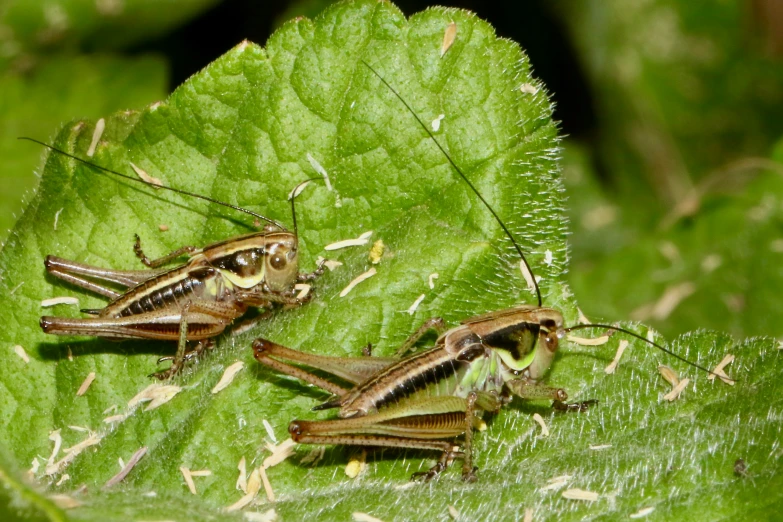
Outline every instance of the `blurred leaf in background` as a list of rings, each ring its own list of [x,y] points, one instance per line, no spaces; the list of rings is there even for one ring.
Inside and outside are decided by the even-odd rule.
[[[182,24],[215,2],[211,0],[185,0],[166,2],[143,0],[105,0],[68,2],[64,1],[8,0],[0,3],[0,157],[4,158],[0,175],[3,189],[0,193],[0,243],[23,208],[23,195],[36,185],[35,171],[42,156],[41,149],[17,142],[17,136],[29,136],[44,140],[49,139],[63,122],[76,117],[99,118],[118,110],[140,109],[145,105],[164,98],[168,92],[168,65],[163,57],[152,55],[126,56],[106,53],[149,39]]]
[[[46,339],[37,326],[40,298],[67,293],[96,306],[101,302],[42,277],[41,259],[52,252],[115,268],[138,268],[128,238],[139,231],[156,252],[228,237],[242,230],[210,206],[168,203],[169,198],[124,186],[50,155],[41,187],[1,254],[4,317],[0,438],[0,503],[33,519],[244,519],[219,510],[243,495],[235,487],[239,457],[252,469],[266,458],[264,420],[280,440],[291,418],[315,418],[310,410],[324,395],[259,367],[247,348],[255,334],[311,351],[354,356],[369,341],[386,355],[426,316],[441,314],[452,324],[470,314],[528,300],[510,252],[492,223],[393,98],[367,74],[349,82],[360,47],[427,119],[446,112],[441,131],[456,160],[476,177],[526,245],[537,245],[531,257],[550,304],[576,319],[576,302],[592,319],[645,319],[666,333],[674,350],[711,368],[728,351],[738,358],[728,369],[739,381],[734,388],[688,372],[694,383],[674,404],[660,399],[669,388],[656,374],[656,365],[674,361],[633,343],[615,375],[604,374],[618,340],[601,347],[563,346],[548,380],[578,399],[599,399],[599,409],[577,416],[556,415],[545,405],[515,402],[476,437],[480,482],[463,486],[452,469],[431,485],[411,485],[406,477],[432,463],[427,453],[370,452],[367,470],[354,481],[343,476],[351,450],[331,447],[316,465],[308,464],[309,447],[268,472],[282,519],[348,518],[356,510],[385,519],[447,519],[450,505],[465,519],[521,519],[529,507],[537,519],[621,518],[654,507],[650,520],[773,519],[782,507],[780,361],[778,342],[759,334],[781,335],[780,293],[783,240],[780,121],[780,74],[773,15],[760,16],[771,2],[628,3],[591,1],[461,2],[532,53],[530,62],[479,19],[459,12],[432,10],[407,21],[388,3],[339,4],[317,19],[285,24],[263,48],[238,42],[245,38],[264,43],[269,30],[287,16],[313,13],[323,3],[316,0],[269,5],[247,0],[229,0],[187,25],[150,38],[144,23],[112,25],[118,45],[135,44],[128,54],[102,59],[100,71],[132,62],[134,72],[94,74],[101,89],[126,91],[136,109],[162,97],[142,83],[162,89],[167,64],[178,84],[206,65],[161,105],[112,115],[100,95],[68,117],[108,116],[105,138],[95,160],[126,170],[128,158],[145,160],[171,183],[284,217],[290,183],[313,173],[305,155],[314,153],[329,172],[342,200],[319,186],[302,194],[301,224],[303,268],[310,268],[322,245],[370,228],[388,244],[378,275],[344,299],[334,297],[367,263],[365,250],[343,253],[344,267],[320,280],[316,302],[279,315],[244,337],[228,338],[193,373],[176,381],[183,389],[171,402],[153,411],[137,411],[117,424],[103,422],[149,382],[144,377],[166,346],[145,342],[111,343]],[[27,38],[61,17],[28,17],[24,54],[9,46],[10,86],[30,83],[46,94],[46,72],[61,78],[93,55],[70,56],[59,66],[58,46]],[[68,467],[69,479],[44,477],[53,429],[61,429],[66,448],[88,436],[68,426],[89,427],[103,438]],[[546,76],[567,133],[563,165],[569,201],[564,203],[552,153],[557,144],[543,85],[529,78],[531,65]],[[87,14],[83,39],[61,36],[62,47],[85,52],[99,47],[106,32]],[[572,487],[597,491],[601,499],[591,504],[565,500],[550,480],[567,474]],[[100,487],[142,445],[149,453],[115,491]],[[62,129],[58,143],[84,151],[94,128],[90,122]],[[428,61],[439,47],[445,23],[456,19],[459,26],[455,47],[442,59]],[[246,365],[229,388],[217,395],[209,393],[225,367],[237,359]],[[440,273],[436,288],[413,317],[405,312],[435,270]],[[212,471],[197,480],[198,496],[187,491],[179,466]],[[64,513],[54,506],[54,493],[66,493],[81,505]],[[566,266],[564,235],[568,215],[573,223],[572,262]],[[541,413],[553,435],[541,439],[530,414]],[[98,376],[85,397],[73,395],[90,370]],[[403,11],[413,14],[426,3],[404,0]],[[39,462],[38,481],[25,481],[32,461]],[[59,121],[35,130],[48,138],[58,129]],[[261,516],[271,507],[261,500],[249,510]],[[12,349],[18,343],[32,359],[26,364]],[[525,95],[517,84],[522,78],[534,82]],[[747,473],[735,473],[737,459],[747,462]],[[743,341],[701,327],[753,338]],[[167,63],[136,53],[165,55]]]
[[[772,146],[783,134],[783,62],[779,43],[783,13],[770,2],[681,2],[665,0],[630,2],[599,1],[557,2],[558,12],[567,22],[594,93],[599,126],[589,142],[566,142],[566,171],[575,233],[572,242],[573,260],[569,280],[586,314],[613,318],[628,317],[647,320],[667,334],[676,334],[697,326],[727,330],[737,335],[783,335],[783,320],[775,311],[783,279],[780,250],[783,239],[783,165],[771,155]]]

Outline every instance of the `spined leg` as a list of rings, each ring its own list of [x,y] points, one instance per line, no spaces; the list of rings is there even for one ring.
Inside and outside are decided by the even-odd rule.
[[[164,265],[184,254],[191,254],[197,251],[199,248],[192,246],[184,246],[162,257],[155,259],[151,259],[146,256],[142,249],[139,234],[134,234],[135,240],[133,249],[135,254],[146,267],[155,268]]]
[[[416,342],[430,330],[435,330],[439,335],[446,331],[445,323],[441,317],[436,317],[426,320],[413,334],[412,333],[394,354],[395,357],[401,357],[413,348]]]
[[[158,371],[151,375],[161,380],[165,380],[176,374],[182,369],[185,359],[187,344],[187,338],[188,326],[187,317],[190,307],[190,303],[186,303],[182,310],[179,328],[179,337],[177,351],[174,356],[170,367],[166,370]]]

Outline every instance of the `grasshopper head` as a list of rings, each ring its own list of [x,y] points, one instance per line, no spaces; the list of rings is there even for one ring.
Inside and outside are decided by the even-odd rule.
[[[557,310],[527,305],[521,305],[510,309],[491,313],[466,322],[474,333],[478,334],[484,343],[497,353],[505,365],[514,372],[525,372],[528,377],[534,381],[542,378],[550,366],[559,345],[559,336],[563,328],[563,317]]]
[[[269,235],[265,253],[265,281],[269,289],[274,292],[283,292],[292,289],[297,277],[299,268],[298,263],[298,243],[297,236],[289,232],[278,232]]]
[[[298,274],[298,243],[296,235],[286,231],[268,232],[264,231],[243,236],[211,245],[203,250],[203,254],[211,264],[221,270],[222,275],[237,287],[249,289],[265,283],[269,291],[276,292],[292,290]]]

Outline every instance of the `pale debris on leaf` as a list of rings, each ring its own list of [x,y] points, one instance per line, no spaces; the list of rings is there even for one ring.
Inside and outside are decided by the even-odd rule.
[[[197,490],[190,471],[188,467],[182,466],[179,468],[190,491],[192,495],[197,495]]]
[[[59,480],[57,481],[55,485],[59,487],[60,486],[64,483],[70,480],[70,475],[66,473],[67,474],[63,474]]]
[[[93,431],[90,428],[86,427],[73,425],[69,425],[68,428],[74,431],[85,433],[89,433]]]
[[[330,272],[335,270],[338,267],[343,265],[343,263],[335,260],[330,260],[326,259],[320,256],[316,260],[316,265],[321,266],[321,262]]]
[[[532,292],[535,292],[536,284],[534,279],[532,275],[528,269],[524,259],[520,260],[520,270],[529,290]]]
[[[597,501],[600,498],[598,493],[575,488],[576,489],[569,489],[562,492],[562,496],[567,499],[574,500],[581,500],[591,502]]]
[[[421,294],[412,304],[408,309],[407,312],[409,315],[413,315],[417,309],[418,307],[424,299],[426,297],[425,294]]]
[[[377,270],[373,267],[358,276],[353,280],[340,292],[339,297],[343,297],[349,293],[356,286],[367,279],[377,274]]]
[[[205,470],[191,470],[190,473],[192,477],[203,477],[210,476],[212,475],[212,471],[208,469],[203,469]]]
[[[246,460],[244,455],[240,460],[237,466],[239,473],[235,486],[236,489],[240,490],[244,493],[247,493],[247,481]]]
[[[559,489],[567,485],[572,477],[568,475],[562,475],[548,480],[548,484],[540,489],[540,491],[546,491]]]
[[[652,507],[646,507],[641,509],[635,513],[629,515],[629,518],[635,519],[645,517],[650,514],[655,510],[655,507],[650,506]]]
[[[662,296],[653,304],[645,305],[631,312],[632,319],[641,321],[653,318],[659,320],[665,320],[681,302],[696,291],[696,285],[691,282],[683,282],[666,288]]]
[[[140,392],[128,401],[128,408],[134,408],[142,402],[150,401],[144,411],[148,411],[156,408],[169,401],[181,391],[181,387],[174,385],[164,385],[157,383],[153,383]]]
[[[76,393],[76,396],[83,396],[87,391],[94,380],[96,376],[95,372],[90,372],[80,386]]]
[[[590,445],[588,446],[590,450],[598,451],[606,449],[612,448],[613,444],[605,444],[601,445]]]
[[[13,295],[17,290],[23,286],[25,282],[23,281],[22,281],[9,291],[9,295]]]
[[[40,306],[45,308],[63,304],[79,306],[79,299],[75,297],[62,296],[41,300]]]
[[[273,428],[269,422],[265,419],[263,419],[262,422],[263,425],[272,442],[277,445],[277,440],[275,436]]]
[[[321,164],[309,153],[307,153],[307,157],[308,161],[314,170],[324,178],[326,187],[328,191],[332,191],[333,189],[327,172]]]
[[[242,370],[244,366],[244,362],[240,361],[237,361],[226,368],[217,384],[212,388],[211,393],[216,394],[228,387],[234,379],[238,372]]]
[[[523,522],[532,522],[533,520],[533,516],[534,512],[532,508],[526,508],[524,514]]]
[[[665,400],[672,401],[676,400],[680,395],[685,388],[689,383],[689,378],[684,378],[668,393],[663,397]]]
[[[272,453],[269,457],[265,458],[262,464],[264,468],[270,468],[282,462],[294,453],[294,449],[297,444],[290,438],[277,445],[267,443],[266,446]]]
[[[547,266],[551,266],[553,262],[553,254],[551,250],[547,249],[545,252],[544,262]]]
[[[363,512],[353,512],[352,517],[355,522],[383,522],[382,520]]]
[[[251,473],[247,482],[246,493],[242,498],[235,503],[225,509],[225,511],[230,512],[237,511],[243,508],[252,502],[260,490],[261,486],[261,481],[259,468],[255,468]]]
[[[86,153],[87,157],[93,157],[97,146],[105,128],[105,120],[101,117],[96,123],[94,131],[90,145]]]
[[[590,324],[591,322],[579,307],[577,307],[578,317],[578,323],[581,324]]]
[[[714,254],[707,255],[702,261],[701,267],[704,272],[709,273],[720,267],[722,263],[722,259],[720,255]]]
[[[660,320],[667,319],[672,312],[684,299],[688,297],[696,291],[696,285],[691,282],[685,282],[667,288],[663,295],[655,305],[652,312],[653,318]]]
[[[159,227],[158,227],[161,232],[165,232],[169,230],[169,226],[165,224],[159,224]]]
[[[131,162],[129,162],[131,166],[138,176],[144,181],[154,186],[160,187],[164,186],[161,180],[157,178],[150,176],[148,173]]]
[[[454,520],[458,520],[458,519],[460,515],[459,511],[452,505],[448,505],[448,510],[450,517]]]
[[[31,479],[35,478],[35,476],[38,472],[40,467],[40,464],[37,457],[33,459],[31,463],[31,467],[27,472],[28,477]]]
[[[353,479],[360,475],[366,468],[366,450],[362,450],[361,452],[352,456],[345,468],[345,473],[349,478]]]
[[[265,468],[262,466],[258,468],[260,477],[267,497],[268,501],[274,503],[275,501],[275,496],[268,478]]]
[[[50,495],[47,498],[51,500],[58,508],[67,510],[76,508],[81,506],[82,502],[79,501],[68,495],[64,494],[56,494]]]
[[[672,387],[677,386],[680,381],[678,376],[676,372],[669,367],[664,365],[659,365],[658,370],[661,375]]]
[[[294,289],[299,291],[296,296],[295,296],[297,300],[301,300],[305,298],[309,294],[312,287],[308,284],[304,283],[299,283],[294,285]]]
[[[126,465],[122,457],[118,457],[118,462],[120,469],[123,469],[125,466]]]
[[[609,341],[609,335],[604,335],[594,338],[586,338],[569,335],[567,335],[567,340],[574,343],[579,345],[590,346],[597,346],[605,344]]]
[[[658,246],[659,251],[666,259],[672,263],[677,262],[681,260],[681,255],[679,250],[677,246],[673,243],[669,241],[662,241]]]
[[[430,288],[430,289],[434,289],[435,285],[434,280],[439,278],[439,274],[437,273],[433,273],[429,275],[428,280],[428,284]]]
[[[24,348],[20,345],[14,345],[13,349],[17,356],[19,356],[24,362],[26,364],[30,362],[30,359]]]
[[[141,447],[135,452],[122,470],[104,484],[103,489],[110,488],[124,480],[130,472],[147,452],[147,447]]]
[[[128,418],[132,412],[128,412],[124,414],[119,414],[107,417],[103,419],[103,423],[109,424],[117,422],[122,422]]]
[[[540,414],[536,413],[532,417],[534,421],[538,423],[541,428],[542,433],[540,437],[548,437],[550,433],[549,432],[548,428],[544,420]]]
[[[303,191],[310,183],[310,181],[304,181],[296,186],[289,194],[287,198],[289,200],[290,200],[299,196]]]
[[[62,445],[61,429],[51,431],[47,439],[54,442],[54,447],[50,456],[47,462],[48,467],[53,465]]]
[[[381,261],[385,248],[384,242],[380,238],[374,242],[370,250],[369,255],[369,259],[372,264],[377,264]]]
[[[439,131],[442,120],[445,118],[445,114],[439,114],[431,123],[432,131],[435,132]]]
[[[445,31],[440,52],[440,56],[443,57],[453,44],[456,38],[457,32],[457,24],[453,21],[448,24]]]
[[[360,246],[364,245],[368,243],[373,231],[368,231],[363,233],[357,238],[338,241],[327,245],[323,247],[326,251],[336,250],[348,247],[355,246]]]
[[[536,95],[538,91],[538,88],[532,84],[528,83],[524,83],[520,85],[520,91],[523,93]]]
[[[620,340],[616,353],[613,359],[610,364],[605,367],[604,372],[607,374],[613,374],[618,366],[623,353],[630,343],[626,340]]]
[[[244,512],[244,518],[249,522],[275,522],[279,519],[277,513],[274,509],[270,509],[262,513],[254,512]]]
[[[724,371],[724,368],[729,364],[735,360],[735,356],[731,354],[727,354],[716,367],[712,370],[712,374],[708,375],[708,380],[713,381],[716,375],[721,378],[723,382],[733,386],[736,382],[728,376]]]

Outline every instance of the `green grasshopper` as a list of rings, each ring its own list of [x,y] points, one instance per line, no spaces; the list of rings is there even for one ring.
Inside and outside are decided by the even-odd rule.
[[[57,335],[86,335],[112,339],[148,339],[177,341],[177,351],[173,357],[163,357],[158,361],[171,360],[171,367],[152,375],[164,380],[180,371],[186,361],[196,357],[234,320],[245,314],[249,307],[269,308],[275,304],[294,307],[303,303],[310,298],[298,299],[295,284],[316,279],[324,272],[323,262],[311,273],[299,273],[298,240],[294,203],[298,190],[307,180],[294,189],[291,197],[294,231],[289,231],[280,223],[243,208],[197,194],[169,187],[162,188],[244,212],[266,222],[264,230],[217,242],[204,247],[184,246],[158,259],[150,260],[143,251],[137,234],[133,251],[150,270],[118,270],[96,267],[49,255],[45,261],[46,271],[53,276],[111,300],[103,309],[82,309],[93,318],[40,317],[40,326],[45,333]],[[23,137],[92,168],[134,181],[149,184],[145,181],[94,164],[47,144]],[[188,261],[173,268],[158,268],[184,255],[189,256]],[[188,342],[194,342],[195,346],[188,352]]]
[[[333,398],[312,409],[319,410],[338,408],[338,419],[319,421],[293,420],[288,427],[294,442],[310,444],[337,444],[434,450],[442,452],[437,464],[428,471],[413,474],[428,480],[439,474],[456,458],[463,459],[462,476],[466,481],[475,481],[477,468],[472,465],[473,430],[481,425],[483,413],[496,413],[513,398],[553,400],[556,409],[582,411],[594,401],[576,404],[564,404],[568,396],[564,389],[545,385],[542,381],[552,363],[561,340],[571,331],[586,328],[605,328],[637,338],[699,369],[712,373],[633,332],[612,325],[584,324],[566,327],[560,311],[542,306],[541,293],[533,277],[538,305],[522,305],[469,318],[449,330],[441,318],[429,319],[403,344],[396,357],[372,357],[350,358],[313,355],[290,349],[265,339],[256,339],[253,344],[255,358],[262,364],[317,386],[333,394]],[[364,63],[400,100],[445,155],[453,168],[489,210],[512,242],[530,274],[530,267],[520,247],[503,222],[404,99],[372,67]],[[440,335],[431,348],[402,357],[431,328]],[[319,375],[323,373],[351,384],[348,388]],[[464,436],[461,445],[455,445],[455,438]],[[319,370],[318,376],[307,367]]]

